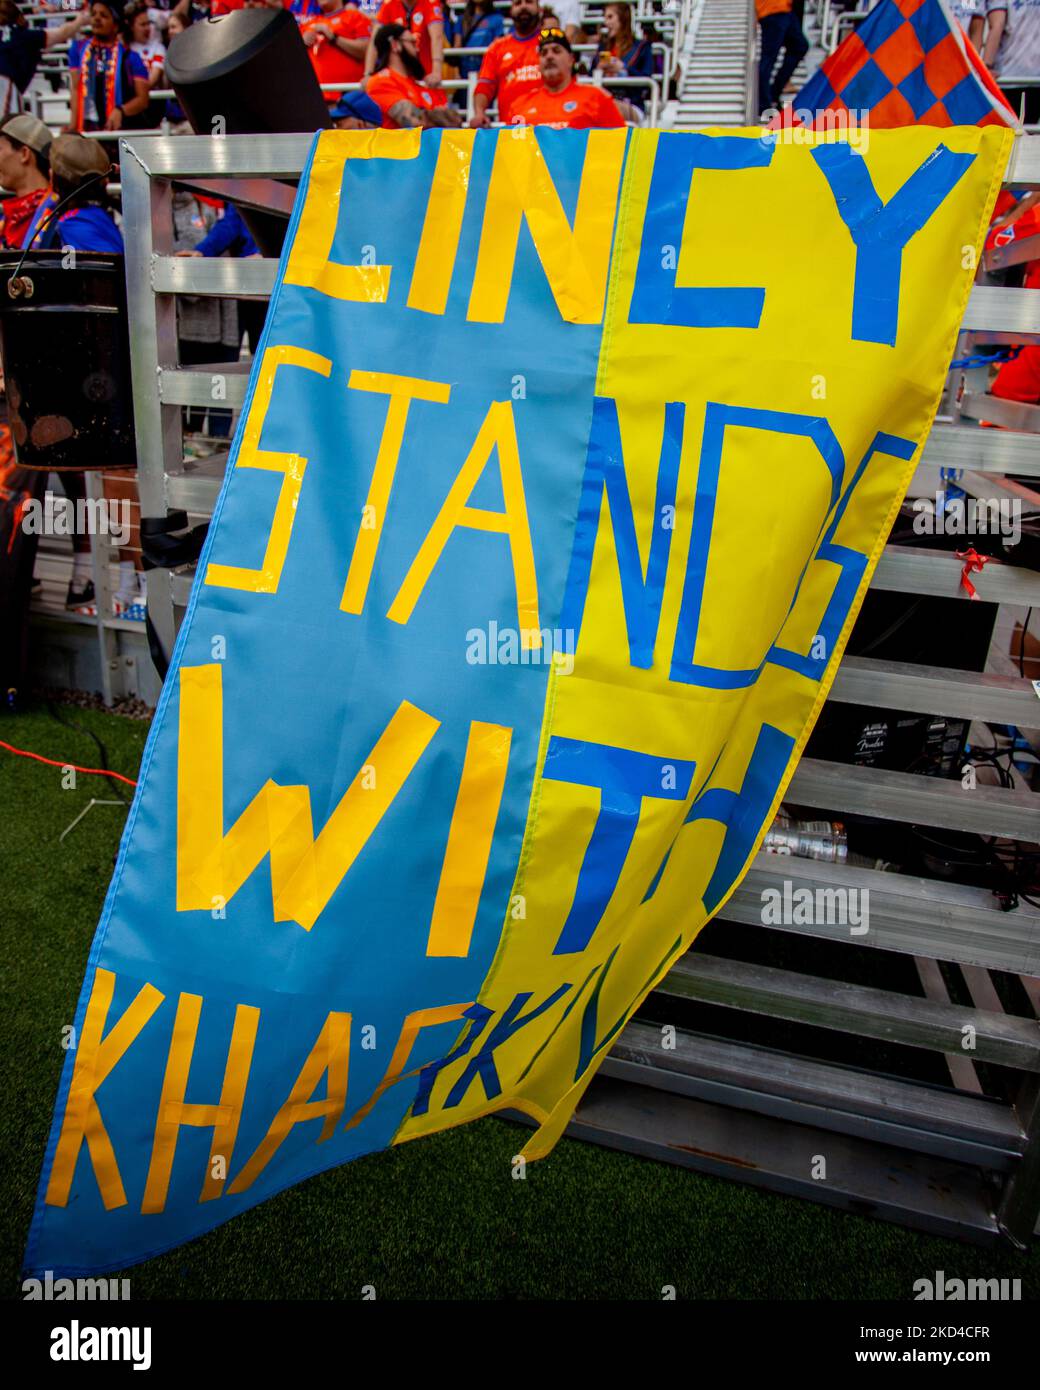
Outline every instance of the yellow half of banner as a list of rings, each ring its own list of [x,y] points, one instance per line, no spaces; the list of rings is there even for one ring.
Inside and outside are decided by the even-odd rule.
[[[621,1027],[738,884],[778,806],[821,705],[933,419],[1013,136],[1001,129],[921,129],[874,133],[858,151],[807,131],[773,145],[758,132],[717,132],[726,150],[676,164],[662,198],[656,131],[633,131],[625,166],[606,301],[592,445],[600,471],[586,477],[591,535],[586,575],[579,573],[561,622],[581,611],[576,653],[549,678],[539,764],[518,872],[498,950],[477,1002],[489,1018],[482,1041],[471,1042],[484,1017],[468,1022],[457,1051],[398,1130],[397,1143],[507,1107],[525,1112],[542,1125],[524,1152],[533,1159],[549,1152]],[[492,1057],[501,1092],[489,1099],[479,1082],[481,1045]]]

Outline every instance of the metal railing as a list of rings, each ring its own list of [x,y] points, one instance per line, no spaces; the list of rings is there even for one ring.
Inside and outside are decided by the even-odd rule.
[[[600,86],[608,90],[616,90],[623,96],[629,90],[645,93],[647,97],[645,124],[653,128],[657,125],[663,100],[661,79],[657,77],[623,77],[606,75],[597,72],[590,77],[578,78],[579,84]],[[444,79],[438,89],[447,92],[466,92],[465,106],[459,108],[467,122],[475,115],[474,101],[476,74],[462,79]],[[358,82],[348,83],[320,83],[322,93],[338,95],[364,91],[363,83]],[[94,139],[117,141],[123,133],[119,131],[85,131],[83,136]],[[176,99],[176,93],[171,89],[154,89],[150,95],[155,101]],[[168,132],[168,123],[165,119],[162,125],[133,132],[137,134],[164,134]],[[40,110],[29,104],[27,108],[39,118],[44,119]]]
[[[595,71],[586,79],[609,90],[616,89],[623,95],[628,90],[643,90],[647,96],[646,124],[656,126],[674,74],[676,61],[674,46],[661,40],[651,43],[651,51],[661,62],[662,71],[647,77],[611,76]],[[47,108],[51,106],[65,107],[69,93],[40,91],[34,83],[24,96],[26,110],[48,125]],[[465,117],[468,122],[474,115],[473,97],[477,73],[464,77],[442,81],[439,89],[449,92],[466,91]],[[68,81],[67,59],[69,44],[61,44],[45,52],[49,60],[45,72]],[[468,57],[481,57],[489,51],[487,45],[445,48],[444,57],[449,62]],[[327,94],[340,94],[364,90],[361,82],[347,83],[321,83],[321,90]],[[149,92],[152,101],[176,100],[176,92],[169,88],[157,87]],[[590,58],[599,50],[596,43],[574,45],[574,53],[581,58]],[[689,11],[693,0],[683,0],[683,4],[670,18],[674,21]],[[103,138],[117,138],[118,132],[84,132]],[[163,133],[167,127],[164,122],[146,133]],[[644,18],[652,18],[652,12],[648,10]]]
[[[748,0],[747,48],[746,69],[746,97],[745,112],[746,122],[749,126],[757,124],[759,119],[758,39],[757,15],[754,0]]]

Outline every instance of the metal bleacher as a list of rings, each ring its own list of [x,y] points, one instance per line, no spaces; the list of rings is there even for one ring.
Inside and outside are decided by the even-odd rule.
[[[741,886],[617,1042],[577,1112],[569,1134],[723,1177],[982,1243],[1004,1240],[1025,1247],[1037,1225],[1040,1183],[1040,911],[1024,902],[1007,912],[987,889],[891,872],[761,853]],[[1034,750],[1040,747],[1037,695],[1007,656],[1011,625],[1040,602],[1040,575],[993,565],[984,598],[1001,605],[985,675],[846,657],[829,700],[962,718],[1026,729]],[[969,794],[956,782],[802,759],[786,799],[825,818],[856,813],[1033,844],[1040,839],[1040,795],[980,785]],[[996,498],[1010,493],[1027,507],[1040,508],[1040,409],[988,396],[984,366],[950,382],[943,413],[928,440],[911,495],[933,496],[948,469],[970,496]],[[675,129],[752,124],[756,115],[757,24],[748,0],[700,0],[689,20]],[[871,925],[861,944],[873,953],[882,987],[853,982],[865,976],[845,925],[771,926],[770,950],[743,941],[738,959],[727,959],[728,928],[762,927],[763,892],[787,882],[798,888],[853,888],[870,893]],[[1040,293],[981,286],[972,295],[958,357],[984,344],[1040,342]],[[963,595],[956,558],[888,546],[872,586],[913,595]],[[855,21],[825,0],[807,7],[805,28],[812,47],[792,82],[798,88]],[[1013,169],[1015,183],[1036,186],[1040,176],[1040,136],[1020,139]],[[946,1067],[945,1085],[913,1065],[923,1051]],[[998,271],[1011,257],[990,252],[984,268]],[[1001,431],[968,426],[982,419],[1005,426]]]
[[[755,112],[751,108],[754,86],[751,79],[757,29],[753,7],[745,0],[700,0],[692,14],[682,61],[683,74],[675,123],[677,130],[718,126],[739,126],[754,122]]]

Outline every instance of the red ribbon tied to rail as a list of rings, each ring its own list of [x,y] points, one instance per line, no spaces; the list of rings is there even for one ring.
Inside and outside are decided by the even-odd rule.
[[[961,576],[961,583],[971,600],[979,600],[979,595],[969,575],[975,572],[981,572],[986,564],[990,562],[994,557],[980,555],[972,546],[966,550],[955,552],[957,558],[964,561]]]

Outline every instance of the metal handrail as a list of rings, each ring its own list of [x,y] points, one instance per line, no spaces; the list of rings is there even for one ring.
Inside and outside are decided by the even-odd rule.
[[[747,126],[758,124],[759,113],[758,106],[758,67],[756,51],[758,23],[754,0],[747,0],[748,24],[748,42],[746,62],[746,84],[745,117]]]

